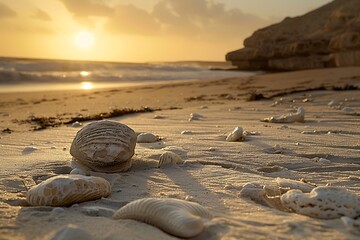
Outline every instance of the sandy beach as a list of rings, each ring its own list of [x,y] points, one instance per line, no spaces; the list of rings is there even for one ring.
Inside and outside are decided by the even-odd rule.
[[[115,211],[131,201],[148,197],[186,199],[200,204],[212,213],[213,218],[207,222],[205,230],[193,239],[358,239],[360,235],[360,223],[358,219],[347,225],[343,218],[325,220],[285,211],[260,204],[239,195],[245,183],[256,181],[263,185],[272,184],[278,178],[307,181],[317,186],[337,186],[360,195],[360,93],[360,67],[339,68],[265,74],[250,77],[166,83],[107,89],[13,93],[0,93],[0,144],[1,148],[0,191],[0,239],[52,239],[56,232],[71,224],[85,231],[94,239],[177,239],[158,228],[135,220],[116,220],[112,218]],[[69,148],[77,132],[92,121],[81,122],[82,126],[72,125],[71,120],[97,119],[108,115],[113,120],[127,125],[138,133],[146,132],[158,135],[162,140],[152,143],[137,143],[132,167],[126,173],[92,173],[108,180],[112,188],[110,196],[61,208],[28,206],[25,199],[28,189],[52,176],[71,173]],[[299,106],[305,109],[305,122],[275,123],[259,121],[265,118],[294,112]],[[176,152],[186,163],[158,168],[159,156],[166,150]],[[237,127],[241,127],[246,132],[243,141],[227,142],[225,137]],[[200,114],[200,118],[189,121],[191,113]],[[125,113],[115,117],[111,113]],[[23,150],[31,146],[31,151]]]

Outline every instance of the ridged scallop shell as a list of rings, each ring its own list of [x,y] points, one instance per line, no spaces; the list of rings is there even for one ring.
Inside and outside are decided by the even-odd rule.
[[[328,187],[316,187],[309,193],[304,193],[299,190],[291,190],[281,196],[281,202],[283,206],[299,214],[322,219],[330,219],[339,218],[343,216],[352,217],[352,218],[360,215],[360,197],[344,188]]]
[[[299,106],[296,113],[292,113],[283,115],[278,115],[263,119],[262,121],[266,122],[277,123],[287,123],[300,122],[304,122],[305,116],[305,112],[304,108],[300,107]]]
[[[230,142],[234,142],[242,140],[244,136],[243,133],[243,129],[241,127],[237,127],[227,136],[226,141]]]
[[[213,218],[210,212],[199,204],[192,202],[176,199],[167,199],[145,198],[133,201],[116,211],[113,217],[115,219],[131,219],[141,221],[152,225],[170,234],[178,237],[187,238],[195,237],[204,231],[205,227],[204,222]]]
[[[133,156],[137,138],[136,134],[132,129],[125,125],[114,121],[103,120],[91,123],[79,130],[73,141],[70,150],[70,154],[75,158],[73,159],[94,171],[103,172],[119,172],[128,170],[131,166],[131,157]]]
[[[166,152],[160,155],[160,157],[158,165],[159,168],[167,165],[182,164],[184,164],[185,161],[177,154],[173,152],[167,151]]]
[[[102,178],[98,177],[78,175],[60,175],[50,178],[35,186],[30,189],[27,193],[26,199],[29,204],[35,206],[67,206],[76,203],[98,199],[102,197],[107,197],[111,192],[111,188],[110,183],[106,180]]]
[[[159,137],[151,133],[140,133],[137,137],[137,142],[140,143],[152,143],[158,141],[159,141]]]

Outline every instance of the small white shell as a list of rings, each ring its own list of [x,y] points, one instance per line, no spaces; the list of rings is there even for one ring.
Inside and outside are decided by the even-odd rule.
[[[177,154],[173,152],[167,151],[165,153],[161,154],[158,165],[159,168],[168,165],[180,164],[184,164],[184,160]]]
[[[291,190],[281,196],[281,202],[283,206],[299,214],[322,219],[330,219],[339,218],[343,216],[351,217],[355,217],[360,215],[360,197],[344,188],[328,187],[316,187],[309,193],[304,193],[299,190]]]
[[[153,225],[166,232],[172,235],[183,238],[191,238],[196,236],[203,232],[205,228],[204,222],[213,218],[210,212],[199,204],[193,202],[176,199],[167,199],[145,198],[133,201],[116,211],[113,217],[115,219],[131,219],[141,221]]]
[[[241,127],[237,127],[227,136],[226,141],[230,142],[234,142],[242,140],[244,136],[243,133],[243,129]]]
[[[97,121],[89,124],[78,131],[73,141],[70,149],[70,153],[74,158],[74,160],[89,168],[94,171],[101,172],[119,172],[128,170],[131,166],[131,157],[133,156],[136,143],[136,135],[134,131],[126,125],[113,121],[104,120],[102,121]]]
[[[308,193],[312,191],[316,186],[310,184],[305,182],[288,179],[282,178],[276,178],[276,182],[282,191],[282,192],[293,189],[297,189],[305,193]]]
[[[137,142],[140,143],[152,143],[158,141],[159,141],[159,137],[151,133],[140,133],[137,137]]]
[[[29,204],[35,206],[67,206],[76,203],[97,199],[103,197],[107,197],[111,192],[111,188],[110,183],[106,180],[102,178],[98,177],[78,175],[59,175],[48,179],[39,184],[31,188],[27,193],[26,199]]]
[[[300,107],[299,106],[296,113],[292,113],[283,115],[278,115],[263,119],[262,121],[264,122],[279,123],[287,123],[300,122],[304,122],[305,116],[305,112],[304,108]]]
[[[239,194],[239,197],[246,198],[248,198],[257,203],[266,206],[275,208],[280,210],[284,210],[283,206],[281,205],[280,198],[278,197],[269,197],[264,187],[257,182],[250,182],[245,184]]]
[[[203,118],[203,116],[197,113],[191,113],[190,116],[189,121],[197,120],[201,120],[199,119]]]
[[[193,132],[189,130],[183,130],[181,133],[182,135],[187,134],[192,134]]]
[[[339,108],[341,104],[338,100],[331,100],[328,104],[329,107],[332,108]]]
[[[72,122],[71,127],[76,128],[78,128],[82,126],[82,123],[81,123],[77,121],[73,123]]]

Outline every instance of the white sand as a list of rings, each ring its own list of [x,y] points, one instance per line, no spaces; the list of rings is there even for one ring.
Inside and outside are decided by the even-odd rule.
[[[55,174],[68,173],[71,157],[69,153],[71,142],[79,128],[61,127],[36,132],[20,131],[1,135],[0,204],[0,239],[42,239],[49,233],[69,224],[73,224],[91,234],[94,239],[175,239],[173,237],[152,226],[132,220],[112,220],[111,216],[113,211],[133,200],[146,197],[168,197],[182,199],[189,196],[212,212],[215,216],[206,229],[197,239],[356,239],[360,237],[347,230],[340,219],[330,220],[321,220],[277,210],[257,204],[248,199],[238,197],[242,185],[251,181],[269,182],[278,177],[294,179],[305,179],[320,186],[328,184],[346,188],[359,194],[360,190],[360,127],[359,116],[347,114],[338,109],[329,108],[327,104],[334,99],[342,101],[344,105],[360,113],[360,96],[359,91],[316,91],[285,96],[282,104],[271,107],[272,103],[280,98],[255,102],[245,102],[241,100],[227,100],[203,102],[199,101],[187,105],[182,109],[132,115],[113,119],[129,126],[138,132],[151,132],[163,138],[161,142],[137,144],[133,167],[128,172],[119,174],[98,174],[112,182],[113,192],[108,198],[82,203],[66,208],[60,213],[52,212],[53,207],[25,207],[17,206],[25,198],[26,188],[33,186],[36,182]],[[258,120],[277,114],[287,113],[290,106],[305,107],[305,123],[274,124],[261,122]],[[188,162],[183,166],[156,168],[162,147],[178,147],[178,153]],[[238,126],[247,131],[259,131],[258,135],[249,136],[242,142],[225,142],[226,135]],[[191,113],[199,113],[205,117],[199,120],[187,121]],[[266,173],[265,166],[280,166],[283,170]],[[29,146],[34,146],[39,149],[23,155],[22,150]],[[323,162],[316,162],[316,157],[329,159],[331,163]],[[277,154],[274,147],[277,143],[282,150]],[[358,79],[348,79],[350,84],[359,83]],[[153,119],[155,114],[163,116],[163,119]],[[193,132],[188,134],[180,134],[184,129]],[[337,80],[346,82],[339,73]],[[308,102],[302,102],[306,98],[313,100]],[[254,85],[262,83],[259,79]],[[209,108],[201,108],[204,104]],[[315,130],[317,134],[309,134]]]

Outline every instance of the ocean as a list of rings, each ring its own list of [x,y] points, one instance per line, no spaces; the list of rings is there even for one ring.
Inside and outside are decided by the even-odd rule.
[[[231,67],[230,64],[223,62],[193,62],[189,61],[177,62],[141,63],[125,63],[109,62],[52,60],[13,58],[0,58],[0,92],[16,92],[54,90],[77,89],[89,89],[120,86],[162,82],[191,80],[196,79],[213,79],[246,76],[250,76],[256,74],[255,72],[229,71],[224,69]]]

